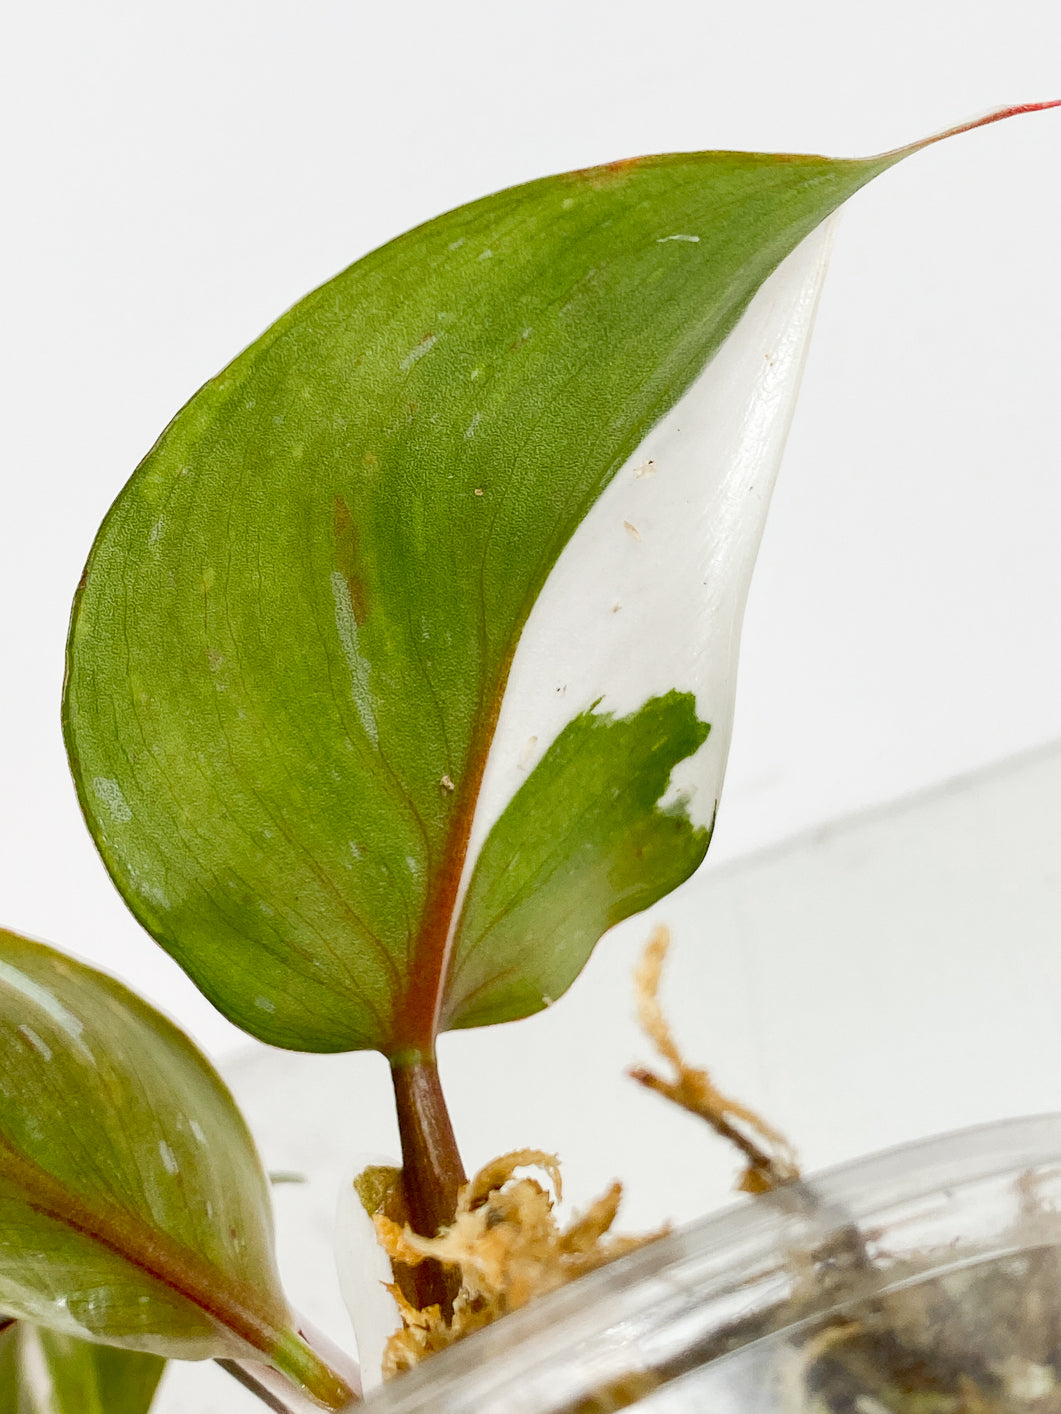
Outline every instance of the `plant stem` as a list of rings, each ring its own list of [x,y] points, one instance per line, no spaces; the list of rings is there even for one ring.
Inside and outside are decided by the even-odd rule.
[[[299,1337],[291,1336],[271,1365],[245,1360],[217,1360],[218,1365],[261,1400],[275,1414],[318,1414],[322,1407],[345,1414],[359,1402],[361,1390],[360,1373],[355,1361],[299,1316]]]
[[[457,1198],[466,1177],[439,1079],[436,1061],[432,1058],[392,1063],[392,1073],[403,1158],[402,1191],[409,1225],[421,1236],[432,1237],[454,1220]],[[446,1314],[451,1310],[456,1291],[455,1278],[432,1259],[409,1271],[406,1282],[396,1273],[404,1288],[411,1285],[420,1309],[437,1303]]]
[[[243,1387],[252,1393],[274,1414],[303,1414],[303,1408],[296,1408],[288,1397],[268,1387],[263,1378],[265,1367],[248,1367],[235,1360],[219,1359],[216,1363],[231,1376]],[[301,1405],[308,1408],[310,1403],[301,1396],[296,1396],[292,1391],[292,1397],[299,1399]]]
[[[290,1332],[272,1352],[271,1364],[297,1388],[303,1389],[323,1407],[333,1410],[345,1410],[356,1398],[356,1391],[301,1335]]]
[[[436,1062],[432,1059],[392,1065],[392,1072],[403,1159],[403,1190],[411,1226],[420,1236],[433,1237],[454,1219],[459,1189],[467,1181],[440,1083]]]
[[[257,1397],[265,1407],[275,1414],[321,1414],[321,1404],[290,1384],[288,1380],[270,1367],[252,1362],[221,1359],[215,1362],[246,1389]],[[342,1410],[354,1408],[353,1398]]]

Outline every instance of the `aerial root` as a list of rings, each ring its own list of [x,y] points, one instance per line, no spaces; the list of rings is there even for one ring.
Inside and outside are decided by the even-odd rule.
[[[747,1163],[737,1186],[747,1193],[764,1193],[800,1178],[795,1153],[785,1137],[747,1106],[721,1093],[706,1070],[691,1067],[681,1054],[662,1009],[659,996],[661,974],[670,942],[668,929],[661,925],[654,930],[635,972],[635,989],[640,1023],[662,1058],[672,1066],[676,1077],[670,1080],[643,1067],[633,1067],[629,1073],[636,1081],[703,1119],[740,1151]]]

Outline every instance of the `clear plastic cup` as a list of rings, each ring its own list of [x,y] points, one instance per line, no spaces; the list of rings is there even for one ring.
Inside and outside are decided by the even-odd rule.
[[[908,1145],[839,1167],[770,1197],[742,1203],[612,1264],[484,1330],[382,1388],[363,1406],[368,1414],[594,1414],[634,1407],[642,1414],[775,1414],[786,1410],[826,1414],[986,1414],[993,1410],[1051,1414],[1061,1409],[1061,1116],[1050,1115],[994,1124]]]

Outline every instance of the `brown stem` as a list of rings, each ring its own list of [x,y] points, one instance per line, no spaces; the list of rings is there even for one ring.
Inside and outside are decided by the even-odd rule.
[[[451,1223],[455,1215],[458,1193],[466,1178],[440,1082],[436,1062],[432,1059],[393,1065],[392,1072],[403,1157],[403,1186],[411,1226],[419,1235],[435,1237],[440,1228]]]
[[[416,1233],[431,1238],[454,1220],[459,1191],[466,1178],[440,1082],[436,1063],[433,1059],[391,1064],[403,1159],[402,1188],[408,1221]],[[419,1308],[438,1303],[446,1313],[451,1309],[456,1290],[456,1283],[436,1261],[427,1261],[411,1271]]]

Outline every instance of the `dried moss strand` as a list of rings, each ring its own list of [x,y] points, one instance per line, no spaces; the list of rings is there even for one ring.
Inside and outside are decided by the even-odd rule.
[[[721,1093],[707,1071],[689,1066],[677,1046],[659,1000],[661,975],[670,940],[667,928],[661,925],[654,930],[635,973],[635,989],[640,1023],[661,1056],[675,1069],[675,1079],[668,1079],[642,1067],[632,1067],[628,1074],[639,1083],[706,1121],[721,1136],[736,1147],[748,1163],[738,1186],[746,1192],[764,1193],[799,1180],[800,1174],[793,1149],[782,1134],[745,1105]]]
[[[664,1234],[658,1232],[645,1237],[613,1236],[610,1230],[619,1206],[622,1185],[614,1184],[565,1230],[557,1223],[554,1201],[547,1188],[532,1177],[516,1177],[516,1170],[530,1166],[540,1169],[558,1197],[560,1186],[559,1166],[554,1156],[527,1148],[492,1161],[461,1190],[454,1222],[435,1238],[424,1238],[380,1211],[373,1216],[378,1239],[393,1265],[419,1270],[430,1261],[440,1263],[458,1279],[459,1290],[450,1313],[436,1305],[426,1308],[412,1304],[397,1285],[391,1287],[404,1327],[391,1338],[383,1361],[387,1378],[540,1296]]]

